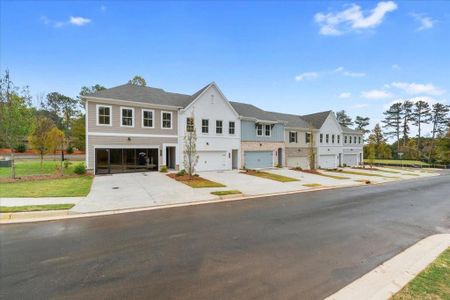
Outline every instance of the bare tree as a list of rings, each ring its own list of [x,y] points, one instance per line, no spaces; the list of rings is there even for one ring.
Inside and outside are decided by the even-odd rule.
[[[197,152],[196,144],[197,142],[197,138],[196,129],[194,125],[194,118],[192,115],[187,121],[187,125],[185,134],[184,139],[184,148],[183,152],[184,156],[184,166],[189,176],[193,176],[195,173],[195,168],[198,162],[199,156]]]

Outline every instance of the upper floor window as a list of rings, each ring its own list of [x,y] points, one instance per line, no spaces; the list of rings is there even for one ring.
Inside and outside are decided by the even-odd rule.
[[[164,129],[172,129],[172,112],[161,111],[161,127]]]
[[[265,136],[271,136],[271,125],[265,125]]]
[[[297,132],[289,132],[289,142],[292,143],[297,143],[297,139],[298,137]]]
[[[112,107],[111,106],[101,105],[97,105],[97,125],[106,126],[110,126],[112,125],[111,118]]]
[[[344,143],[347,144],[347,136],[344,136]]]
[[[353,139],[354,143],[355,145],[357,142],[357,137],[355,135]]]
[[[142,127],[150,128],[154,128],[154,112],[153,110],[149,110],[143,109],[142,112]]]
[[[235,133],[235,122],[231,121],[229,123],[229,133],[230,135],[234,135]]]
[[[223,132],[223,121],[221,120],[216,120],[216,134],[222,134]]]
[[[186,131],[189,132],[193,132],[194,130],[194,118],[190,117],[189,116],[186,120]]]
[[[262,136],[263,134],[263,125],[261,124],[256,124],[256,135],[258,136]]]
[[[305,135],[305,143],[308,144],[311,142],[311,133],[308,133],[308,131]]]
[[[328,145],[329,141],[329,134],[326,134],[326,142]]]
[[[334,145],[335,141],[335,136],[333,133],[332,138],[332,142]]]
[[[134,127],[134,109],[132,108],[121,107],[121,126],[124,127]]]
[[[358,137],[358,143],[361,144],[361,137]]]
[[[320,143],[323,143],[323,134],[320,134]]]
[[[207,119],[202,119],[202,133],[206,133],[205,134],[209,133],[209,120]]]
[[[337,143],[340,144],[340,135],[337,135]]]

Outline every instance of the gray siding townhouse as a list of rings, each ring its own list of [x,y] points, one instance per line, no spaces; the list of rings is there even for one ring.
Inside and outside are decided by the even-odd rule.
[[[284,135],[284,123],[273,116],[269,113],[260,109],[255,106],[248,104],[236,102],[230,102],[233,107],[240,117],[241,121],[241,165],[246,168],[251,169],[256,169],[271,168],[278,165],[284,165],[285,161],[284,154],[285,150]]]

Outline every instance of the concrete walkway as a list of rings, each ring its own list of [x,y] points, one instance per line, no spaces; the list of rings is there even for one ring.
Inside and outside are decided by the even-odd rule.
[[[450,246],[450,234],[437,234],[425,238],[396,256],[332,295],[326,298],[326,300],[342,300],[353,299],[384,300],[389,299],[430,264],[444,251]]]

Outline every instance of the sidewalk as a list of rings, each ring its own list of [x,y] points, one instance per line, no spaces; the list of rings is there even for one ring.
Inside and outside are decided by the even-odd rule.
[[[422,240],[353,282],[332,295],[326,298],[326,300],[362,299],[373,300],[382,300],[389,299],[430,264],[444,251],[450,246],[450,234],[437,234],[428,237]]]

